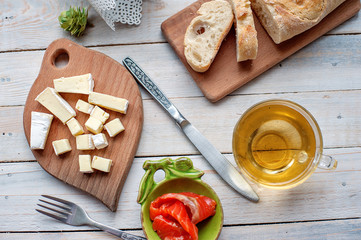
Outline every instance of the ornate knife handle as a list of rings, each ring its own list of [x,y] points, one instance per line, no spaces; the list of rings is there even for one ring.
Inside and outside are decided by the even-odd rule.
[[[141,68],[132,58],[128,57],[126,57],[122,62],[127,69],[140,84],[147,90],[149,94],[151,94],[153,98],[157,100],[160,105],[164,107],[167,111],[174,119],[180,127],[183,122],[187,121],[178,110],[169,100],[159,88]]]

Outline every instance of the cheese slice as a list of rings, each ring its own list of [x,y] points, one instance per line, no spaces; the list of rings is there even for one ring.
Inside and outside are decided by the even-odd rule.
[[[88,101],[89,103],[97,105],[104,108],[108,109],[125,114],[127,110],[129,103],[130,102],[126,99],[120,98],[105,94],[94,92],[90,92],[89,94]]]
[[[104,111],[104,110],[97,106],[95,106],[91,113],[89,114],[93,117],[99,120],[104,124],[107,120],[109,118],[109,114]]]
[[[106,138],[105,134],[101,133],[94,135],[92,135],[92,139],[95,147],[98,149],[102,149],[108,146],[108,142]]]
[[[76,136],[76,145],[78,150],[91,150],[95,149],[95,147],[93,143],[92,138],[91,139],[92,134],[82,134],[84,135],[80,135]]]
[[[119,118],[116,118],[104,125],[104,127],[108,133],[110,137],[114,137],[119,133],[125,130],[125,129]]]
[[[89,94],[89,92],[93,91],[94,85],[94,81],[91,74],[89,73],[87,74],[70,77],[63,77],[58,79],[54,79],[53,81],[55,90],[58,92],[71,93],[85,94]]]
[[[75,108],[79,111],[87,114],[91,114],[92,110],[93,110],[94,106],[80,99],[79,99],[76,104],[76,107]]]
[[[30,145],[31,149],[43,149],[45,148],[45,144],[47,139],[50,127],[53,119],[53,115],[45,113],[32,111],[31,114],[31,126],[30,141]]]
[[[96,156],[94,156],[92,162],[92,168],[95,169],[105,172],[110,172],[110,169],[112,164],[112,160],[109,159]]]
[[[80,135],[84,133],[84,129],[83,128],[80,124],[75,118],[71,118],[68,122],[67,120],[66,126],[67,125],[70,131],[73,136],[76,136]]]
[[[50,111],[52,113],[64,123],[62,124],[64,124],[73,117],[77,115],[76,114],[72,107],[52,88],[48,87],[46,89],[37,96],[35,100],[37,101]]]
[[[58,156],[64,153],[71,151],[72,149],[71,147],[68,139],[60,139],[62,140],[57,140],[52,142],[53,147],[56,155]]]
[[[91,167],[91,156],[89,155],[79,155],[79,168],[80,172],[85,173],[90,173],[94,172],[92,168]]]
[[[101,121],[91,116],[90,116],[88,120],[86,121],[85,126],[89,131],[95,134],[96,134],[100,133],[103,129],[103,125]]]

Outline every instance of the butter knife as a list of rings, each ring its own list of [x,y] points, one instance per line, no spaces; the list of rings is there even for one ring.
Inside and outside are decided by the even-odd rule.
[[[172,117],[183,132],[203,156],[223,179],[226,182],[247,199],[255,202],[259,202],[259,197],[257,194],[243,177],[231,163],[207,140],[177,109],[150,78],[130,57],[127,57],[122,61],[124,65],[133,76],[168,113]]]

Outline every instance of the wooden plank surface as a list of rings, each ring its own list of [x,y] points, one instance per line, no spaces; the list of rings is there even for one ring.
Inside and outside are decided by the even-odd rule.
[[[135,27],[118,24],[116,33],[112,31],[94,11],[90,10],[90,20],[95,26],[88,29],[85,36],[74,41],[111,56],[119,62],[126,56],[130,55],[140,64],[189,120],[219,149],[232,161],[230,141],[234,124],[246,108],[259,101],[272,98],[286,98],[297,102],[309,109],[318,121],[324,136],[325,153],[335,156],[339,161],[339,168],[332,172],[319,170],[300,187],[282,192],[255,187],[261,198],[259,206],[251,203],[229,189],[175,126],[161,108],[142,91],[145,109],[145,125],[137,155],[125,183],[117,212],[112,213],[97,200],[51,177],[36,163],[26,141],[21,125],[23,108],[27,94],[39,71],[45,47],[56,38],[69,36],[58,25],[56,18],[59,13],[68,7],[85,1],[74,0],[60,1],[56,0],[38,1],[4,0],[0,12],[0,140],[0,239],[116,239],[107,234],[87,228],[77,228],[58,223],[38,214],[34,210],[40,194],[51,194],[77,202],[89,210],[91,216],[100,221],[141,235],[139,216],[140,206],[136,203],[137,189],[143,170],[141,166],[145,159],[158,159],[164,156],[177,157],[178,154],[191,157],[198,168],[205,170],[204,180],[212,186],[220,196],[225,210],[225,224],[220,239],[230,240],[239,239],[358,239],[360,235],[360,205],[361,111],[359,105],[361,93],[360,69],[361,61],[361,18],[359,14],[238,90],[230,96],[214,105],[207,101],[162,35],[159,24],[195,0],[144,0],[142,25]]]
[[[219,240],[239,239],[240,238],[246,240],[268,240],[291,239],[317,239],[340,240],[358,239],[361,234],[361,219],[353,219],[351,220],[325,221],[315,222],[305,222],[281,224],[241,226],[225,226],[222,230]],[[72,232],[50,233],[0,233],[0,238],[6,240],[16,240],[20,239],[37,240],[47,239],[58,240],[79,240],[118,239],[102,232],[92,232]],[[136,230],[138,231],[126,231],[133,234],[142,235],[142,231]]]
[[[356,147],[361,145],[361,109],[359,105],[361,98],[361,89],[349,91],[334,91],[266,94],[242,95],[230,96],[216,104],[209,103],[205,98],[177,98],[172,101],[183,114],[197,128],[223,153],[232,153],[231,145],[233,128],[244,111],[254,104],[260,101],[273,98],[288,99],[299,103],[311,112],[319,123],[324,139],[325,148],[340,147]],[[143,130],[136,156],[145,156],[193,154],[198,153],[194,146],[190,143],[160,106],[153,100],[144,100],[144,123]],[[23,133],[21,120],[23,107],[0,107],[0,161],[6,161],[33,160],[34,158],[26,145],[26,141]],[[12,144],[13,148],[7,149],[8,143]],[[197,106],[197,111],[194,111],[194,106]]]
[[[321,38],[290,57],[233,93],[232,95],[247,94],[317,91],[361,89],[361,81],[359,81],[359,68],[361,64],[361,58],[357,55],[361,50],[361,43],[358,35],[343,35],[339,36],[326,36]],[[149,44],[141,45],[90,48],[106,54],[119,62],[127,56],[133,57],[154,80],[169,98],[190,97],[204,96],[201,92],[168,44]],[[24,105],[31,86],[38,74],[44,51],[28,51],[24,52],[16,52],[0,53],[0,106]],[[143,94],[143,99],[150,99],[149,94]],[[19,65],[23,66],[21,71],[16,71]]]
[[[84,0],[68,0],[64,1],[52,0],[48,1],[28,0],[25,5],[23,0],[6,0],[2,2],[0,25],[0,38],[2,42],[0,46],[0,52],[3,51],[27,49],[44,49],[54,40],[59,38],[68,37],[80,44],[87,46],[124,44],[134,44],[165,41],[160,30],[160,24],[168,17],[172,15],[187,5],[191,4],[195,0],[149,0],[143,1],[142,22],[139,26],[132,26],[120,24],[116,24],[116,31],[111,30],[93,8],[90,9],[88,21],[93,25],[87,29],[83,37],[78,38],[72,37],[60,27],[57,18],[62,11],[66,10],[71,6],[89,6],[88,2]]]
[[[160,30],[160,24],[166,19],[195,1],[193,0],[147,0],[143,1],[143,11],[142,24],[136,27],[119,24],[116,25],[116,32],[112,31],[95,11],[94,9],[90,9],[89,16],[89,21],[94,26],[87,29],[85,35],[80,38],[72,38],[60,28],[58,23],[57,18],[61,11],[68,9],[69,5],[76,6],[86,6],[89,4],[84,0],[68,0],[64,1],[52,0],[47,1],[29,0],[25,3],[21,0],[6,0],[2,2],[0,22],[0,39],[2,39],[0,47],[0,52],[28,49],[44,49],[55,39],[64,37],[68,37],[80,44],[87,46],[109,45],[160,42],[166,42]],[[361,33],[361,18],[359,15],[354,18],[330,33],[338,34],[357,33]]]
[[[202,179],[211,186],[218,193],[224,209],[224,226],[265,223],[276,223],[354,218],[358,218],[361,210],[361,204],[359,204],[361,177],[361,166],[359,162],[361,155],[361,148],[338,148],[336,149],[327,149],[325,153],[334,156],[339,162],[338,169],[334,171],[317,170],[305,183],[295,188],[285,191],[277,191],[253,185],[262,200],[257,204],[250,202],[228,187],[201,156],[190,156],[194,162],[195,167],[204,170],[205,174]],[[117,212],[111,212],[97,200],[88,196],[82,192],[59,181],[44,172],[37,163],[5,163],[0,165],[0,203],[2,207],[0,219],[6,219],[0,226],[0,232],[11,231],[35,231],[86,230],[92,228],[86,227],[73,227],[50,220],[34,211],[40,194],[47,194],[56,196],[76,202],[88,210],[89,215],[107,224],[124,229],[140,229],[140,205],[136,203],[138,185],[143,174],[142,163],[148,159],[160,159],[161,155],[153,158],[135,158],[121,195]],[[233,161],[232,155],[227,155],[228,160]]]

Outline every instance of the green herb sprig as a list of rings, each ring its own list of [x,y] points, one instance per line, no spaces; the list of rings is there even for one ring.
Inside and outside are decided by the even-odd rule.
[[[60,16],[58,18],[60,25],[64,30],[68,31],[74,36],[78,37],[82,35],[85,29],[87,24],[88,10],[87,8],[74,7],[70,7],[69,10],[61,12]]]

